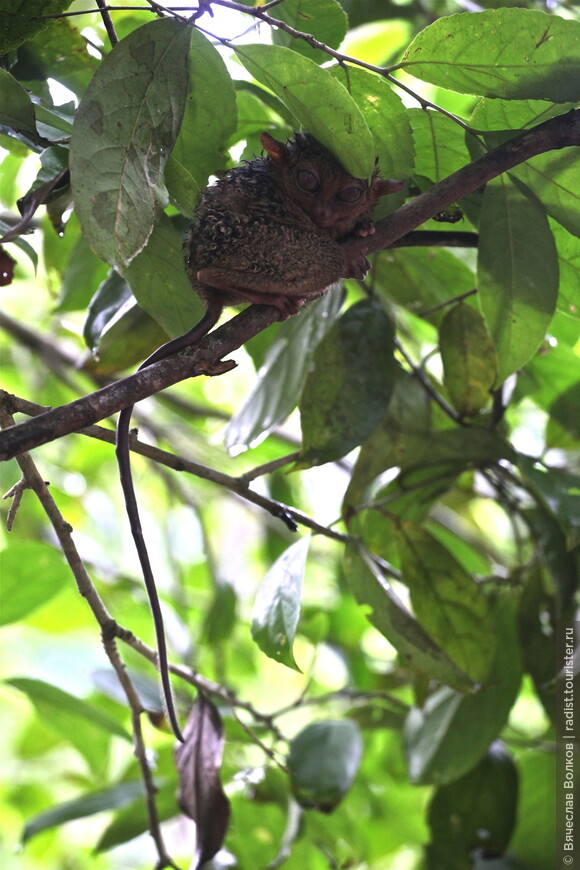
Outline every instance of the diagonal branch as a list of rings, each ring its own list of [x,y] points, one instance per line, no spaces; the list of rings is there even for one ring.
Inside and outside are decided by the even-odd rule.
[[[201,374],[216,374],[225,370],[223,365],[217,373],[215,368],[223,357],[241,346],[252,337],[276,321],[278,313],[274,307],[253,305],[214,331],[195,346],[64,406],[47,412],[34,419],[10,428],[0,434],[0,461],[12,458],[20,453],[91,425],[132,404],[182,380]],[[348,242],[349,248],[368,254],[389,247],[408,233],[464,196],[475,191],[488,181],[534,156],[547,151],[580,144],[580,110],[574,110],[549,120],[513,138],[454,173],[377,223],[375,235]]]

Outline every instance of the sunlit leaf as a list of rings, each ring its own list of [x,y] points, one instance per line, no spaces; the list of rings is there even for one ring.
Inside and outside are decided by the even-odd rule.
[[[335,0],[286,0],[274,11],[274,16],[299,31],[313,35],[317,40],[335,49],[339,47],[347,31],[348,18],[345,12]],[[273,40],[275,44],[291,48],[295,51],[322,63],[328,56],[311,46],[306,40],[296,39],[280,28],[273,31]]]
[[[326,70],[322,69],[312,61],[288,49],[277,46],[251,45],[236,48],[236,53],[241,62],[258,81],[272,90],[288,107],[303,126],[322,144],[331,150],[347,172],[358,178],[369,178],[374,168],[374,158],[371,134],[356,103],[341,84]]]
[[[300,612],[302,584],[310,541],[309,537],[303,537],[287,549],[271,568],[259,588],[254,603],[251,628],[252,636],[262,651],[275,660],[299,671],[292,649]]]
[[[503,8],[467,14],[455,14],[438,19],[415,38],[405,53],[400,65],[404,70],[421,79],[449,89],[491,97],[515,99],[548,99],[558,102],[574,100],[580,96],[580,22],[549,15],[535,10]]]

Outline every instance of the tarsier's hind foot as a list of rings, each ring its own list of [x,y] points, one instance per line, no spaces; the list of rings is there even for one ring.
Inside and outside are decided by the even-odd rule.
[[[219,291],[228,304],[236,305],[248,302],[259,305],[264,305],[276,307],[280,313],[280,320],[284,320],[297,313],[307,300],[302,297],[287,295],[266,290],[262,292],[240,286],[235,279],[235,275],[223,269],[208,267],[197,271],[197,278],[200,283]]]

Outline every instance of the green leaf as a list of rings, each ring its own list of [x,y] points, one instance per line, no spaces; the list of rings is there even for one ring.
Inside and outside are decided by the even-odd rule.
[[[371,608],[368,618],[377,630],[386,637],[399,653],[406,665],[430,678],[453,686],[462,691],[469,691],[473,684],[430,637],[404,606],[392,589],[386,578],[372,559],[349,547],[345,553],[344,569],[350,588],[358,603]]]
[[[537,462],[521,454],[518,458],[518,465],[527,483],[531,488],[534,494],[547,509],[555,516],[566,536],[569,549],[573,549],[580,541],[580,475],[569,471],[565,468],[551,467]]]
[[[100,791],[87,794],[55,806],[48,810],[39,814],[26,823],[22,836],[23,845],[34,836],[46,830],[76,819],[83,818],[102,812],[118,809],[132,803],[144,793],[144,787],[141,781],[123,783]]]
[[[0,125],[36,134],[36,129],[34,107],[29,95],[23,86],[9,73],[0,68]]]
[[[416,77],[448,89],[490,97],[522,100],[529,99],[545,99],[560,102],[577,100],[580,95],[580,22],[525,9],[503,8],[465,15],[461,13],[441,18],[426,28],[413,40],[398,66]]]
[[[576,237],[580,237],[580,166],[577,147],[571,147],[538,155],[510,171],[510,175],[522,181],[544,205],[546,212]]]
[[[165,181],[171,201],[186,215],[193,217],[200,190],[205,187],[209,176],[225,168],[226,156],[223,150],[224,144],[236,128],[236,106],[234,86],[219,52],[199,30],[191,27],[191,47],[189,53],[189,86],[181,128],[165,169]]]
[[[165,332],[171,336],[181,335],[201,319],[204,309],[202,302],[193,288],[186,272],[181,234],[166,215],[161,215],[143,250],[137,255],[126,271],[126,278],[140,306],[159,323]]]
[[[487,854],[498,856],[505,853],[515,826],[518,797],[518,774],[514,763],[500,742],[495,741],[476,767],[454,782],[437,789],[429,805],[428,816],[431,833],[431,841],[427,848],[427,870],[441,870],[457,866],[470,866],[472,854],[480,850]]]
[[[95,849],[96,854],[106,851],[129,841],[148,831],[149,827],[149,819],[145,800],[138,800],[131,804],[124,807],[114,818],[100,838]],[[167,780],[166,782],[162,782],[155,796],[155,803],[158,821],[164,821],[179,815],[179,808],[176,801],[176,781]]]
[[[497,377],[497,365],[494,347],[481,314],[473,307],[460,303],[449,310],[441,322],[439,330],[440,350],[444,373],[444,383],[453,405],[463,417],[475,416],[489,404],[491,391]]]
[[[274,17],[282,21],[299,31],[313,35],[317,40],[335,49],[339,47],[347,31],[348,19],[346,13],[335,0],[286,0],[273,13]],[[325,62],[329,56],[302,39],[296,39],[282,29],[274,29],[272,33],[274,44],[287,47],[296,52],[319,62]]]
[[[367,488],[384,471],[403,462],[406,457],[412,457],[417,449],[421,448],[429,437],[431,428],[431,414],[428,396],[416,378],[396,367],[392,395],[383,418],[362,444],[344,499],[344,507],[355,506],[366,498]]]
[[[580,318],[580,242],[578,238],[569,233],[557,222],[549,221],[554,236],[557,250],[560,280],[558,304],[559,309],[569,316]]]
[[[360,444],[365,439],[382,417],[391,395],[395,373],[393,326],[381,304],[370,300],[356,303],[336,322],[318,346],[314,354],[314,365],[307,379],[300,404],[304,448],[296,467],[301,468],[338,459]]]
[[[300,806],[331,812],[342,799],[350,788],[355,777],[361,760],[363,749],[362,739],[357,725],[351,720],[325,720],[308,725],[291,741],[288,763],[292,791]]]
[[[0,610],[0,625],[6,625],[20,620],[55,596],[68,582],[68,572],[60,551],[45,543],[34,541],[20,541],[16,540],[0,554],[0,559],[2,566],[2,606]],[[30,565],[34,565],[34,578],[30,574]]]
[[[557,780],[556,753],[538,749],[527,749],[518,757],[518,767],[520,782],[520,796],[516,829],[510,843],[510,853],[526,867],[554,867],[557,811],[557,792],[553,785]]]
[[[382,178],[406,179],[413,171],[414,144],[409,119],[409,115],[399,96],[385,79],[361,68],[337,66],[330,69],[333,76],[341,82],[356,102],[360,109],[373,137],[375,155],[378,159],[378,165]]]
[[[113,271],[103,280],[92,299],[89,306],[87,318],[84,326],[83,337],[89,349],[96,350],[101,336],[111,322],[116,318],[123,307],[131,298],[132,294],[128,284],[117,272]]]
[[[408,248],[384,251],[376,258],[373,270],[373,276],[382,295],[404,306],[414,313],[420,313],[446,302],[473,289],[476,283],[474,274],[469,267],[449,251],[441,248]],[[440,322],[444,312],[440,309],[428,315],[430,322]]]
[[[78,217],[86,237],[97,254],[110,264],[123,270],[144,247],[152,231],[160,211],[167,203],[167,193],[163,181],[163,170],[178,133],[183,114],[188,84],[187,57],[191,36],[190,29],[174,19],[168,18],[150,22],[120,41],[103,61],[85,93],[78,109],[71,140],[71,181]]]
[[[275,427],[284,420],[296,405],[303,390],[312,362],[312,352],[335,322],[343,302],[343,295],[337,287],[302,309],[299,316],[291,318],[281,325],[259,369],[257,382],[240,409],[232,418],[227,428],[225,440],[226,446],[230,451],[255,445]]]
[[[13,68],[15,75],[21,80],[27,81],[31,78],[53,78],[68,88],[80,98],[98,66],[100,62],[87,49],[87,41],[73,24],[74,18],[62,18],[43,22],[43,30],[19,49],[17,62]],[[71,4],[68,0],[59,4],[64,8]]]
[[[42,20],[42,16],[61,13],[70,5],[71,0],[8,0],[8,3],[4,2],[0,14],[0,56],[16,48],[22,43],[47,27],[49,22]]]
[[[533,127],[555,116],[575,108],[576,102],[564,103],[550,103],[545,100],[514,100],[482,99],[477,103],[470,120],[474,129],[503,131],[508,130],[521,130]]]
[[[308,59],[291,50],[277,46],[261,45],[251,45],[236,49],[236,53],[242,63],[259,82],[269,88],[288,106],[299,122],[323,145],[331,151],[347,172],[358,178],[369,178],[374,168],[374,160],[372,136],[356,103],[341,84],[327,71]]]
[[[409,109],[408,113],[415,147],[415,162],[414,171],[415,175],[426,177],[434,183],[443,179],[470,161],[469,153],[466,144],[464,130],[450,119],[436,111],[420,109]]]
[[[63,739],[72,745],[86,760],[95,775],[101,777],[105,774],[108,763],[109,746],[111,735],[121,737],[129,742],[131,738],[124,728],[113,718],[103,712],[94,705],[77,698],[57,687],[41,680],[25,678],[11,678],[6,683],[24,693],[34,706],[40,719],[45,723]]]
[[[414,612],[421,625],[455,664],[474,681],[481,682],[487,677],[495,651],[495,636],[491,620],[489,602],[482,590],[456,559],[437,539],[424,529],[408,522],[403,522],[398,529],[397,538],[401,559],[402,578],[409,588]]]
[[[108,322],[99,339],[96,361],[87,361],[85,368],[99,374],[109,374],[125,368],[134,366],[167,341],[167,335],[157,322],[146,313],[131,295],[112,320]]]
[[[558,291],[557,256],[553,237],[544,212],[535,200],[527,198],[504,176],[486,184],[481,214],[478,271],[479,300],[498,357],[498,378],[499,382],[528,362],[540,345],[554,313]]]
[[[217,586],[212,600],[205,614],[203,625],[203,641],[211,646],[216,647],[228,639],[236,625],[236,613],[237,597],[235,589],[230,583],[220,582]]]
[[[444,686],[430,695],[422,708],[414,707],[409,714],[405,728],[405,738],[410,780],[416,784],[432,784],[441,785],[452,782],[465,774],[477,764],[505,724],[518,692],[521,679],[521,658],[516,629],[516,603],[511,590],[497,588],[492,602],[496,641],[496,654],[486,684],[474,694],[464,695]]]
[[[292,648],[300,613],[302,584],[310,541],[310,537],[303,537],[287,549],[271,568],[258,589],[252,614],[251,631],[254,640],[266,655],[296,670],[300,670],[295,661]]]

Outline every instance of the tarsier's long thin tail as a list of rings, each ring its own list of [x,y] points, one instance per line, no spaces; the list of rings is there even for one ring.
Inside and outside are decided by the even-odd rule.
[[[176,738],[180,741],[184,741],[178,721],[171,686],[165,632],[161,607],[142,529],[135,490],[132,477],[130,461],[130,422],[134,406],[129,406],[120,412],[117,425],[116,442],[116,455],[127,514],[140,563],[154,624],[158,657],[158,666],[166,715]],[[202,320],[183,335],[164,344],[148,357],[139,368],[140,370],[168,357],[185,348],[194,345],[210,331],[219,319],[222,309],[221,303],[209,306]]]

